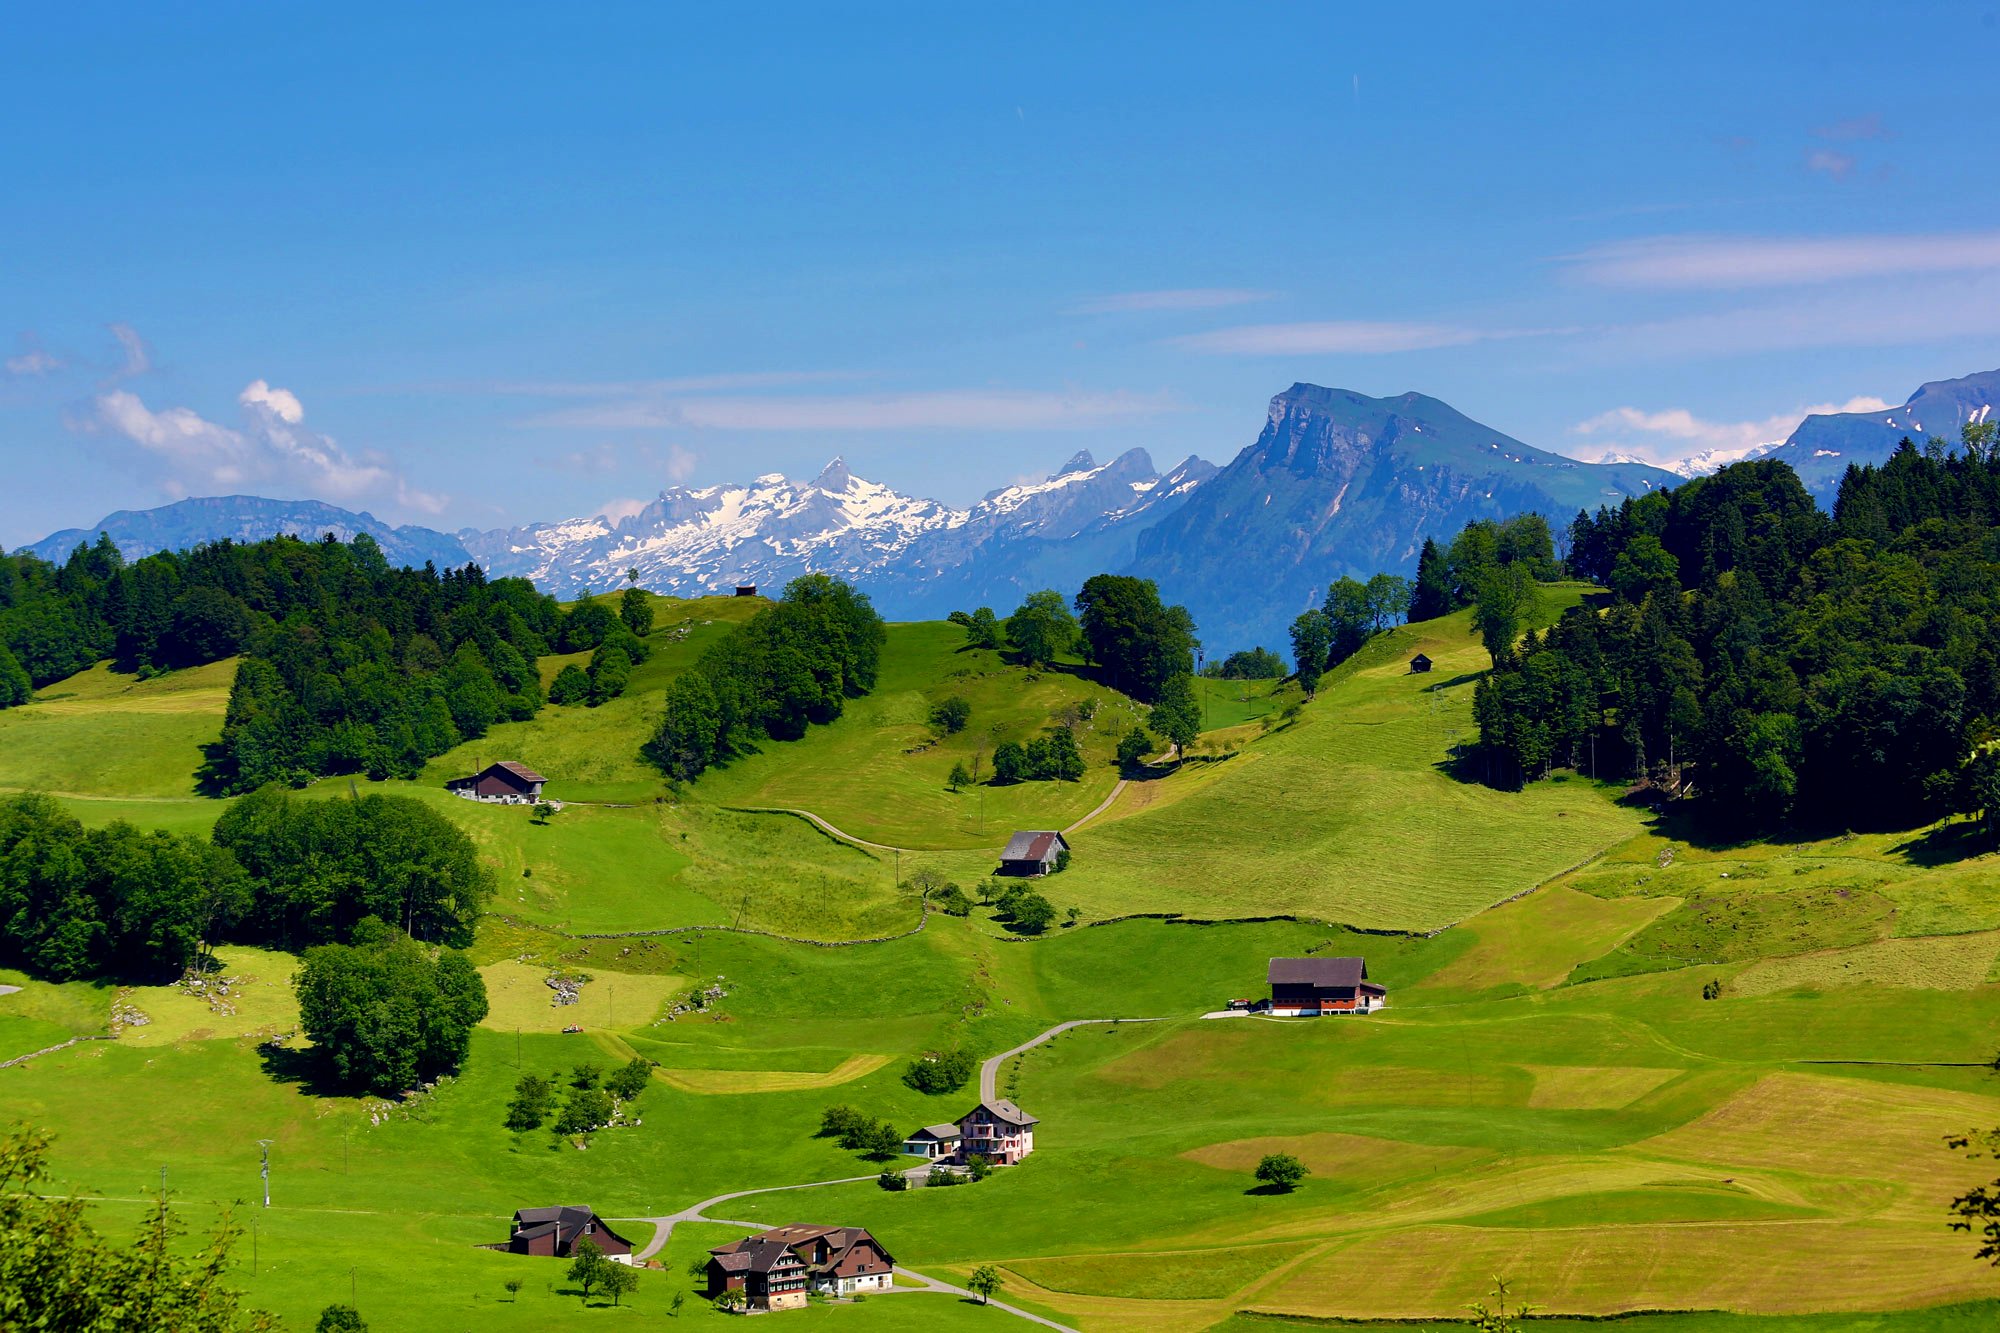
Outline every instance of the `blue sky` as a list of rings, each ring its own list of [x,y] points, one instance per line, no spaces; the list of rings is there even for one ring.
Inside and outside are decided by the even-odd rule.
[[[1988,54],[2000,44],[1993,4],[1597,5],[527,6],[406,7],[48,6],[13,12],[0,60],[0,424],[0,545],[185,494],[313,495],[401,521],[484,527],[599,512],[679,483],[809,474],[838,453],[860,474],[955,503],[1052,467],[1079,448],[1227,459],[1256,436],[1268,397],[1297,379],[1384,394],[1420,389],[1530,443],[1591,458],[1614,449],[1660,458],[1783,435],[1807,407],[1904,397],[1921,382],[2000,366],[2000,243]]]

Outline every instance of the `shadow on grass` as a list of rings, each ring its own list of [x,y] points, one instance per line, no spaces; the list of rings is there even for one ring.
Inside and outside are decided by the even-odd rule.
[[[294,1085],[315,1097],[351,1097],[356,1095],[351,1090],[336,1083],[316,1050],[302,1050],[264,1044],[259,1046],[259,1060],[267,1077],[278,1083]]]
[[[1280,1197],[1296,1193],[1296,1187],[1265,1183],[1261,1183],[1248,1188],[1244,1192],[1245,1196],[1258,1197]]]
[[[2000,851],[2000,833],[1990,823],[1967,822],[1930,826],[1890,849],[1910,864],[1926,868],[1933,868]]]

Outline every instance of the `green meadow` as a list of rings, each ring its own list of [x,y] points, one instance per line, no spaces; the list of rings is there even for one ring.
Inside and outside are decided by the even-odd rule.
[[[1202,682],[1209,732],[1186,763],[1152,770],[1073,836],[1077,862],[1045,890],[1084,922],[1020,941],[984,908],[879,944],[813,945],[911,931],[924,917],[909,880],[928,867],[970,884],[1012,826],[1073,824],[1115,789],[1109,749],[1140,711],[1071,665],[1032,678],[941,625],[892,626],[879,691],[803,741],[746,756],[676,793],[638,759],[662,685],[754,603],[660,601],[654,653],[625,699],[503,726],[394,790],[436,805],[473,838],[499,890],[473,950],[493,1005],[460,1075],[400,1104],[325,1093],[308,1082],[295,1049],[288,955],[226,946],[230,1013],[172,986],[55,985],[0,971],[0,1061],[106,1029],[114,1009],[149,1021],[0,1071],[6,1115],[56,1131],[52,1191],[89,1197],[102,1226],[129,1227],[165,1170],[176,1209],[197,1230],[229,1208],[245,1232],[231,1279],[296,1329],[351,1293],[376,1331],[636,1324],[723,1318],[693,1296],[686,1263],[740,1229],[688,1224],[619,1309],[569,1291],[560,1265],[489,1252],[516,1207],[583,1201],[645,1243],[654,1218],[724,1192],[773,1187],[710,1216],[868,1225],[906,1266],[952,1281],[993,1263],[1007,1299],[1083,1331],[1449,1326],[1504,1273],[1518,1297],[1555,1314],[1648,1333],[1883,1333],[1992,1326],[2000,1280],[1944,1222],[1948,1200],[1995,1171],[1945,1149],[1945,1135],[2000,1123],[2000,859],[1957,827],[1790,843],[1710,846],[1579,776],[1503,793],[1455,777],[1451,750],[1471,738],[1470,688],[1486,661],[1462,616],[1395,630],[1325,681],[1315,701],[1273,682]],[[139,682],[97,668],[0,717],[0,787],[57,791],[81,817],[201,832],[224,806],[193,795],[192,766],[219,726],[229,673],[221,667]],[[788,1190],[880,1169],[815,1134],[823,1108],[839,1101],[908,1129],[962,1113],[971,1092],[928,1098],[900,1081],[910,1059],[959,1046],[983,1057],[1072,1018],[1133,1020],[1077,1028],[1005,1064],[1000,1089],[1041,1118],[1033,1157],[973,1187],[885,1193],[871,1181]],[[572,1142],[503,1127],[515,1079],[637,1056],[657,1063],[636,1123]],[[1365,1019],[1200,1018],[1235,997],[1260,995],[1269,957],[1362,953],[1390,1006]],[[949,768],[1087,705],[1085,782],[993,789],[950,794]],[[870,1330],[1013,1326],[949,1295],[901,1293],[784,1316],[787,1327]],[[570,804],[550,819],[448,796],[441,778],[501,756],[535,765]],[[1263,1193],[1250,1173],[1277,1150],[1312,1168],[1294,1193]],[[929,706],[956,692],[974,709],[965,733],[933,737]],[[832,837],[787,809],[805,809],[896,854]],[[272,1208],[259,1207],[258,1139],[272,1140]],[[584,978],[578,1005],[552,1005],[552,972]],[[707,986],[725,993],[675,1017],[674,1003]],[[310,793],[334,801],[365,785],[337,778]]]

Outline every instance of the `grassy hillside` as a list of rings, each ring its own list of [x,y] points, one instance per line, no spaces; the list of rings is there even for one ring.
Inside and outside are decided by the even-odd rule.
[[[1117,782],[1112,760],[1118,738],[1141,720],[1144,711],[1125,697],[1084,677],[1073,663],[1035,674],[1006,664],[997,651],[966,648],[961,628],[942,622],[891,625],[883,653],[881,679],[870,697],[849,702],[841,719],[793,744],[775,744],[702,777],[695,790],[700,798],[720,804],[806,808],[863,839],[911,848],[999,848],[1014,827],[1066,827],[1100,803]],[[1078,740],[1089,767],[1082,782],[1031,782],[952,793],[945,784],[954,764],[989,759],[998,743],[1030,740],[1072,707],[1093,707],[1094,715],[1078,727]],[[972,704],[971,721],[958,735],[937,738],[928,722],[931,706],[955,694]]]
[[[905,1263],[941,1275],[999,1262],[1011,1295],[1083,1329],[1205,1329],[1243,1308],[1317,1317],[1449,1317],[1501,1271],[1534,1303],[1570,1314],[1676,1307],[1778,1312],[1891,1308],[2000,1297],[2000,1280],[1941,1228],[1943,1202],[1977,1174],[1941,1144],[1944,1133],[2000,1120],[1989,1073],[1973,1066],[2000,1043],[2000,987],[1907,988],[1735,992],[1755,962],[1563,985],[1551,960],[1601,949],[1646,916],[1591,917],[1574,891],[1540,893],[1429,941],[1342,936],[1312,926],[1119,923],[1014,945],[948,919],[895,943],[825,951],[730,934],[577,947],[557,934],[493,926],[478,950],[497,1002],[463,1075],[407,1109],[314,1095],[261,1057],[252,1036],[284,1016],[263,998],[278,974],[267,955],[231,954],[230,971],[254,975],[239,1028],[208,1030],[185,998],[152,991],[125,997],[156,1017],[152,1036],[81,1046],[6,1073],[10,1109],[66,1131],[57,1148],[62,1186],[129,1210],[164,1162],[190,1218],[255,1189],[255,1138],[274,1138],[274,1209],[259,1213],[260,1270],[234,1274],[256,1298],[300,1322],[357,1277],[373,1327],[394,1331],[469,1321],[499,1329],[628,1317],[563,1298],[557,1268],[479,1251],[513,1208],[562,1197],[626,1218],[661,1213],[726,1190],[868,1174],[874,1169],[812,1134],[821,1108],[838,1099],[907,1127],[955,1113],[967,1099],[916,1095],[896,1078],[903,1060],[951,1041],[996,1051],[1063,1017],[1170,1016],[1173,1022],[1080,1028],[1009,1064],[1002,1089],[1043,1118],[1030,1162],[974,1188],[887,1195],[868,1184],[740,1199],[728,1211],[751,1221],[826,1220],[874,1227]],[[598,1134],[586,1153],[499,1124],[520,1063],[547,1072],[641,1053],[661,1063],[639,1127]],[[1392,995],[1386,1013],[1347,1022],[1193,1018],[1233,994],[1256,992],[1266,957],[1316,948],[1364,952]],[[89,990],[28,982],[0,1011],[34,1008],[54,1031],[93,1021]],[[730,993],[710,1015],[658,1021],[680,978],[723,975]],[[1256,1193],[1249,1171],[1265,1151],[1301,1155],[1315,1174],[1289,1197]],[[536,980],[557,959],[592,976],[582,1005],[552,1011]],[[687,1281],[676,1265],[646,1277],[633,1309],[655,1319]],[[893,1301],[839,1311],[845,1329],[903,1328]],[[1499,959],[1511,938],[1537,941],[1511,975]],[[518,1307],[500,1299],[503,1279],[532,1279]],[[586,1025],[580,1037],[552,1033],[556,1018]],[[1709,978],[1725,981],[1722,1000],[1699,998]]]
[[[195,795],[194,774],[205,759],[201,747],[219,737],[236,661],[228,660],[143,681],[99,665],[39,692],[33,703],[0,711],[0,790],[33,790],[86,797],[185,798]]]
[[[1453,746],[1477,739],[1471,715],[1472,686],[1489,662],[1463,612],[1381,636],[1329,677],[1295,721],[1259,739],[1255,727],[1238,732],[1238,751],[1191,764],[1182,772],[1130,787],[1111,811],[1075,836],[1076,863],[1062,887],[1098,913],[1180,910],[1218,916],[1295,912],[1369,927],[1435,929],[1530,887],[1635,834],[1641,821],[1581,778],[1540,783],[1519,794],[1498,791],[1453,777],[1446,762]],[[1542,615],[1550,620],[1581,593],[1574,587],[1547,590]],[[1432,673],[1412,676],[1406,663],[1419,650],[1434,659]]]

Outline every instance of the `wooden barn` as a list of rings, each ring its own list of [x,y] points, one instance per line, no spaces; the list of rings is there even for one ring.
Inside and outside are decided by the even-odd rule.
[[[533,770],[515,761],[501,761],[489,765],[473,775],[450,780],[446,783],[447,789],[464,798],[488,802],[519,804],[532,804],[541,800],[545,777]]]
[[[1409,671],[1415,674],[1422,674],[1430,672],[1432,668],[1432,660],[1424,654],[1419,653],[1410,660]]]
[[[1015,831],[1001,855],[1000,874],[1023,876],[1042,876],[1052,873],[1059,855],[1070,850],[1060,831]]]
[[[631,1262],[632,1245],[586,1206],[552,1206],[518,1210],[514,1215],[512,1232],[505,1248],[511,1253],[560,1258],[570,1258],[578,1241],[587,1237],[614,1262]]]
[[[1359,957],[1320,957],[1316,958],[1274,958],[1269,961],[1268,976],[1271,992],[1268,1012],[1281,1016],[1318,1016],[1326,1014],[1366,1013],[1382,1007],[1387,993],[1383,987],[1368,981],[1365,960]]]

